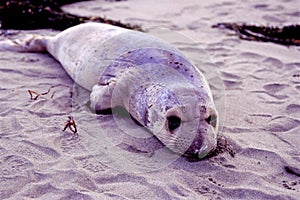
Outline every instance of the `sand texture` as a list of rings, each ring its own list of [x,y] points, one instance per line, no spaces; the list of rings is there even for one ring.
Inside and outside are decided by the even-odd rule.
[[[228,31],[210,28],[214,24],[220,22],[244,22],[262,25],[286,25],[298,23],[300,15],[300,0],[260,1],[256,0],[238,1],[231,0],[211,1],[154,0],[150,1],[134,0],[115,2],[99,0],[78,3],[64,7],[65,11],[86,16],[107,16],[111,18],[140,25],[150,33],[167,40],[190,57],[205,74],[212,88],[221,117],[220,142],[223,146],[223,152],[201,161],[195,161],[174,155],[165,149],[152,153],[160,144],[145,131],[124,117],[116,116],[95,116],[88,108],[88,91],[76,86],[63,69],[51,56],[45,53],[21,53],[0,51],[0,199],[86,199],[257,199],[295,199],[300,198],[300,48],[293,46],[287,47],[278,44],[244,41],[233,35]],[[70,130],[63,132],[64,123],[70,114],[74,117],[78,130],[78,135],[73,134]],[[32,101],[27,90],[33,90],[40,93],[47,92],[50,87],[50,92]],[[43,34],[57,34],[50,30],[37,30],[32,32]],[[19,37],[29,32],[22,32],[10,37]],[[129,129],[139,135],[126,135]],[[1,35],[1,41],[8,36]],[[17,32],[12,30],[6,34]]]

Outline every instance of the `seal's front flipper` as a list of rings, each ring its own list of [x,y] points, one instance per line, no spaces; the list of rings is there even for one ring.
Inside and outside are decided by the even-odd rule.
[[[93,86],[92,91],[90,95],[91,108],[95,113],[100,114],[111,114],[112,104],[111,100],[112,98],[112,94],[114,87],[115,83],[113,82],[111,82],[104,85],[100,84],[98,84]]]
[[[90,106],[93,112],[97,114],[104,115],[116,114],[118,116],[122,118],[127,118],[131,119],[138,125],[142,127],[144,127],[144,125],[142,124],[131,115],[125,108],[121,106],[115,105],[114,104],[112,100],[112,94],[116,83],[117,82],[109,80],[111,81],[105,85],[102,85],[98,84],[94,86],[90,95]],[[120,97],[114,97],[117,98],[122,98]]]

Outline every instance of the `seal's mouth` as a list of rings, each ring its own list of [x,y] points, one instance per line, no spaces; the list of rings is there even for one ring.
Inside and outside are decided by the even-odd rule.
[[[208,149],[207,146],[203,146],[203,147],[199,149],[195,149],[191,151],[189,150],[188,150],[183,154],[184,155],[182,156],[195,158],[202,159],[205,157],[206,157],[214,152],[216,148],[214,148]]]
[[[196,136],[193,141],[189,147],[185,152],[183,155],[187,157],[196,157],[200,159],[201,159],[211,154],[215,151],[217,145],[217,141],[215,137],[214,131],[212,126],[209,126],[208,129],[200,130],[198,130],[198,132]]]

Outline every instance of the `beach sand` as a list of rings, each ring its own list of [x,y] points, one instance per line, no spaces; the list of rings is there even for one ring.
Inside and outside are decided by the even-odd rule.
[[[184,52],[205,74],[212,88],[221,117],[220,140],[225,147],[224,152],[201,161],[194,161],[174,155],[165,149],[150,154],[149,151],[156,148],[157,142],[154,138],[150,138],[148,133],[127,119],[116,116],[96,116],[88,110],[88,91],[76,86],[63,69],[51,56],[45,53],[21,53],[0,51],[0,199],[168,199],[299,199],[300,195],[300,56],[299,47],[241,40],[231,32],[210,27],[219,22],[243,22],[252,24],[281,26],[299,23],[300,0],[263,1],[254,0],[240,1],[229,0],[213,1],[182,1],[178,0],[150,1],[132,0],[116,2],[99,0],[78,3],[64,7],[65,11],[86,16],[104,16],[135,24],[139,24],[150,33],[165,39]],[[74,134],[69,130],[63,132],[64,123],[69,115],[73,116],[78,128],[78,134]],[[31,101],[27,89],[42,93],[50,89],[49,93]],[[50,30],[20,32],[16,37],[26,33],[53,34],[58,33]],[[125,135],[130,130],[141,135]],[[0,39],[7,39],[2,35]]]

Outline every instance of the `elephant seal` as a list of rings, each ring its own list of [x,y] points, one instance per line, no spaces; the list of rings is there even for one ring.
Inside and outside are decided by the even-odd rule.
[[[69,28],[53,37],[36,35],[20,41],[1,41],[0,49],[33,52],[47,51],[58,61],[76,83],[91,91],[90,96],[91,107],[96,111],[109,109],[120,106],[126,109],[135,120],[149,130],[167,147],[174,152],[182,155],[203,158],[215,149],[217,143],[218,121],[218,116],[209,86],[201,72],[177,49],[163,41],[147,34],[100,23],[86,23]]]

